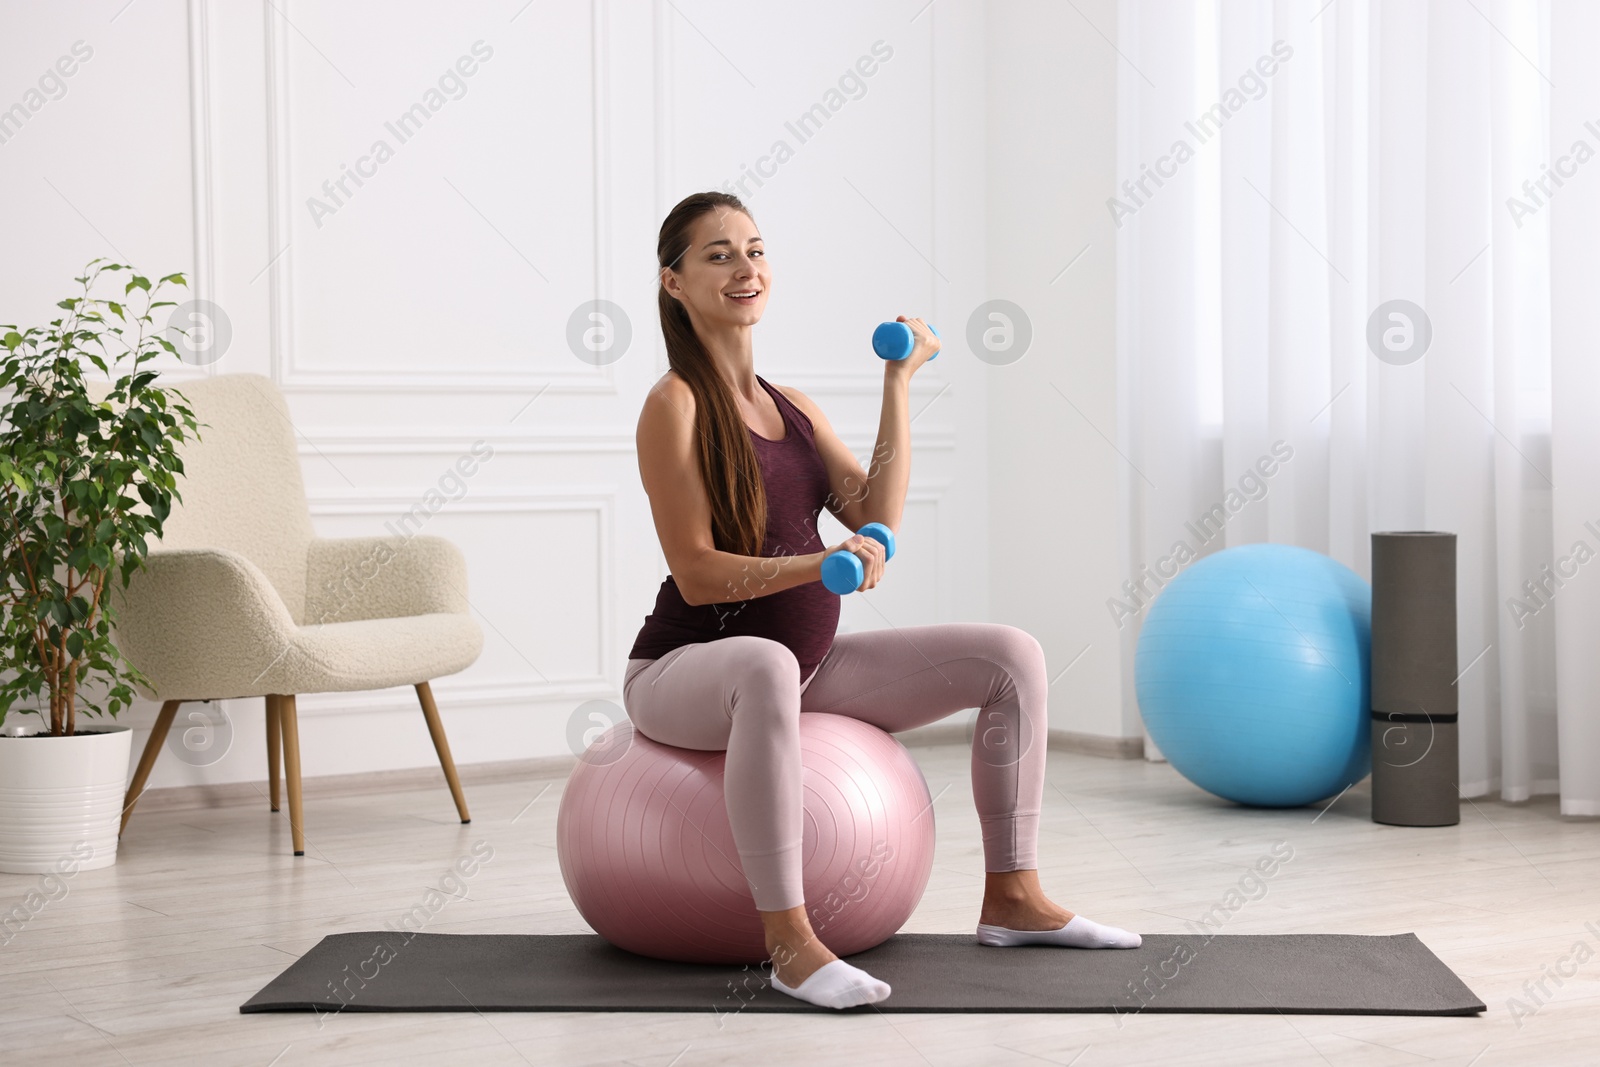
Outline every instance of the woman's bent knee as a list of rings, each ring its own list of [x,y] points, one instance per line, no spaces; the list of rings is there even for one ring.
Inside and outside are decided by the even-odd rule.
[[[992,624],[998,644],[996,651],[997,658],[1002,662],[1020,669],[1044,671],[1047,661],[1041,644],[1030,632],[1011,624]]]
[[[793,651],[779,641],[747,634],[723,639],[733,645],[734,661],[730,668],[730,674],[748,682],[784,685],[792,681],[797,689],[800,682],[800,665]]]
[[[748,635],[740,635],[722,640],[733,643],[733,661],[728,670],[729,715],[737,709],[758,708],[776,713],[799,712],[800,667],[797,657],[787,646],[775,640]]]

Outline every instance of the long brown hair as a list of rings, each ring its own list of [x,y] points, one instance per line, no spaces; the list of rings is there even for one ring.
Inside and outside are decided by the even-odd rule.
[[[658,292],[658,310],[670,367],[688,383],[695,397],[699,468],[711,506],[713,541],[715,549],[750,556],[759,555],[765,538],[767,503],[757,455],[731,389],[719,372],[693,326],[685,306],[662,286]],[[677,204],[663,221],[658,240],[658,264],[675,269],[689,248],[691,228],[700,217],[721,208],[735,210],[753,218],[738,197],[722,192],[710,191],[689,195]]]

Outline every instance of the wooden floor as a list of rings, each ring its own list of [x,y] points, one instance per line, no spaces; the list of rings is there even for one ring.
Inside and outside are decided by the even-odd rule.
[[[1226,925],[1225,932],[1415,933],[1490,1006],[1484,1016],[1461,1018],[1276,1015],[1089,1014],[785,1016],[623,1013],[239,1015],[238,1006],[326,934],[395,924],[476,841],[492,846],[494,857],[469,880],[469,897],[444,905],[427,929],[444,932],[587,932],[562,887],[553,841],[562,779],[469,784],[473,825],[458,824],[446,789],[308,799],[306,857],[290,857],[287,819],[258,806],[135,813],[113,868],[78,874],[0,950],[0,1061],[8,1065],[236,1064],[260,1067],[308,1064],[752,1064],[1121,1064],[1600,1064],[1600,823],[1561,819],[1548,799],[1521,806],[1465,802],[1460,826],[1419,831],[1372,824],[1365,783],[1325,810],[1250,811],[1221,803],[1184,782],[1168,765],[1051,752],[1040,853],[1042,883],[1056,901],[1091,918],[1145,932],[1179,931],[1222,898],[1275,842],[1288,841],[1294,856]],[[963,746],[943,744],[914,749],[937,799],[938,843],[933,879],[907,930],[968,933],[976,923],[983,863]],[[38,878],[0,874],[0,913],[21,902]],[[1523,988],[1556,970],[1584,960],[1540,1006]],[[1539,1010],[1518,1022],[1507,1007],[1512,996]]]

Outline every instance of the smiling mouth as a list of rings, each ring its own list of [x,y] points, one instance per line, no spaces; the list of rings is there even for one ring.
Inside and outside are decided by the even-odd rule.
[[[746,290],[723,294],[729,299],[737,303],[749,305],[754,303],[763,290],[755,289],[757,290]]]

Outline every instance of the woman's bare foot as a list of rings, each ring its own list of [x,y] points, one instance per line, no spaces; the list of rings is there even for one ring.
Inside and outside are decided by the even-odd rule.
[[[1074,913],[1052,902],[1045,896],[1039,883],[1037,869],[1008,872],[987,872],[985,891],[979,922],[1015,930],[1058,930],[1073,918]]]

